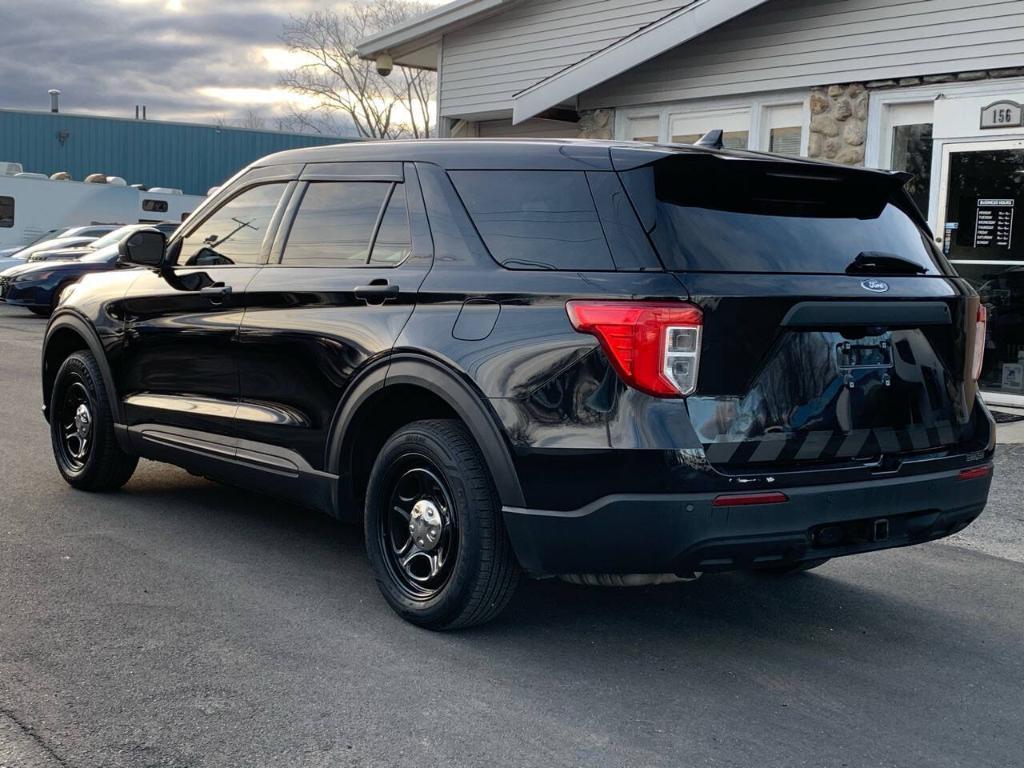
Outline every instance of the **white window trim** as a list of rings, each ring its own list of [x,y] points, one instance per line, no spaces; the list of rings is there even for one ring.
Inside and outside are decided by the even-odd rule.
[[[620,140],[626,140],[630,118],[659,117],[659,142],[670,142],[669,115],[674,114],[735,113],[741,111],[750,111],[749,146],[754,151],[767,151],[770,139],[770,132],[767,127],[768,113],[766,108],[771,107],[801,105],[803,115],[801,145],[801,155],[806,156],[809,144],[810,128],[810,93],[807,89],[750,96],[729,97],[620,108],[616,108],[615,137]]]
[[[990,95],[994,98],[1009,91],[1020,90],[1024,83],[1024,78],[1002,78],[989,80],[962,83],[956,82],[871,92],[869,96],[868,124],[865,163],[866,167],[889,169],[892,157],[886,154],[890,145],[889,140],[883,137],[883,130],[889,126],[884,119],[889,105],[931,101],[935,102],[941,97],[966,97]],[[976,134],[955,138],[935,139],[933,151],[932,182],[929,203],[929,224],[935,232],[940,234],[939,223],[944,149],[947,144],[960,144],[1001,140],[1014,140],[1015,135],[990,135],[979,129]]]

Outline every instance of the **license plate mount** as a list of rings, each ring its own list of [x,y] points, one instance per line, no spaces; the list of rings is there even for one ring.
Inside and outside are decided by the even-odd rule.
[[[875,337],[856,341],[848,341],[837,345],[836,350],[837,366],[840,372],[848,372],[856,370],[883,370],[893,368],[893,351],[891,341],[888,337]]]

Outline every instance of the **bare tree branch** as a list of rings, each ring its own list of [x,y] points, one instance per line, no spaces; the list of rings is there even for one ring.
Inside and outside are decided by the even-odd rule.
[[[281,85],[315,102],[316,106],[304,112],[292,108],[291,122],[301,129],[322,132],[326,125],[337,124],[336,115],[343,115],[361,137],[387,139],[410,137],[423,138],[432,135],[431,107],[436,91],[436,76],[434,72],[397,66],[388,77],[377,74],[375,62],[362,60],[357,56],[355,46],[358,41],[426,10],[426,6],[414,0],[359,0],[340,11],[322,10],[291,18],[284,28],[281,38],[291,52],[303,54],[310,62],[283,73],[280,78]]]

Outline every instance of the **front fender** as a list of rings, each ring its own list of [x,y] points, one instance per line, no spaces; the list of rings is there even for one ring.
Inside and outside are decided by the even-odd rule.
[[[66,349],[70,352],[82,348],[81,343],[72,344],[70,334],[77,336],[94,357],[101,373],[111,411],[114,415],[116,424],[124,424],[122,404],[116,390],[113,376],[106,350],[98,333],[92,324],[70,309],[60,309],[52,318],[47,328],[42,347],[41,368],[44,403],[43,408],[44,418],[49,419],[49,399],[57,368],[67,355],[53,353]],[[57,349],[56,345],[61,345],[61,349]]]

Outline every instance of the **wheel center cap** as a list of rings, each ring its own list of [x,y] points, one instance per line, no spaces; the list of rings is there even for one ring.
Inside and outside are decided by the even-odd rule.
[[[413,506],[410,517],[409,528],[413,541],[422,550],[429,551],[435,548],[439,542],[443,526],[443,522],[437,506],[429,500],[421,499]]]
[[[83,403],[78,406],[76,410],[74,420],[78,436],[82,438],[87,437],[91,427],[91,415],[87,406]]]

